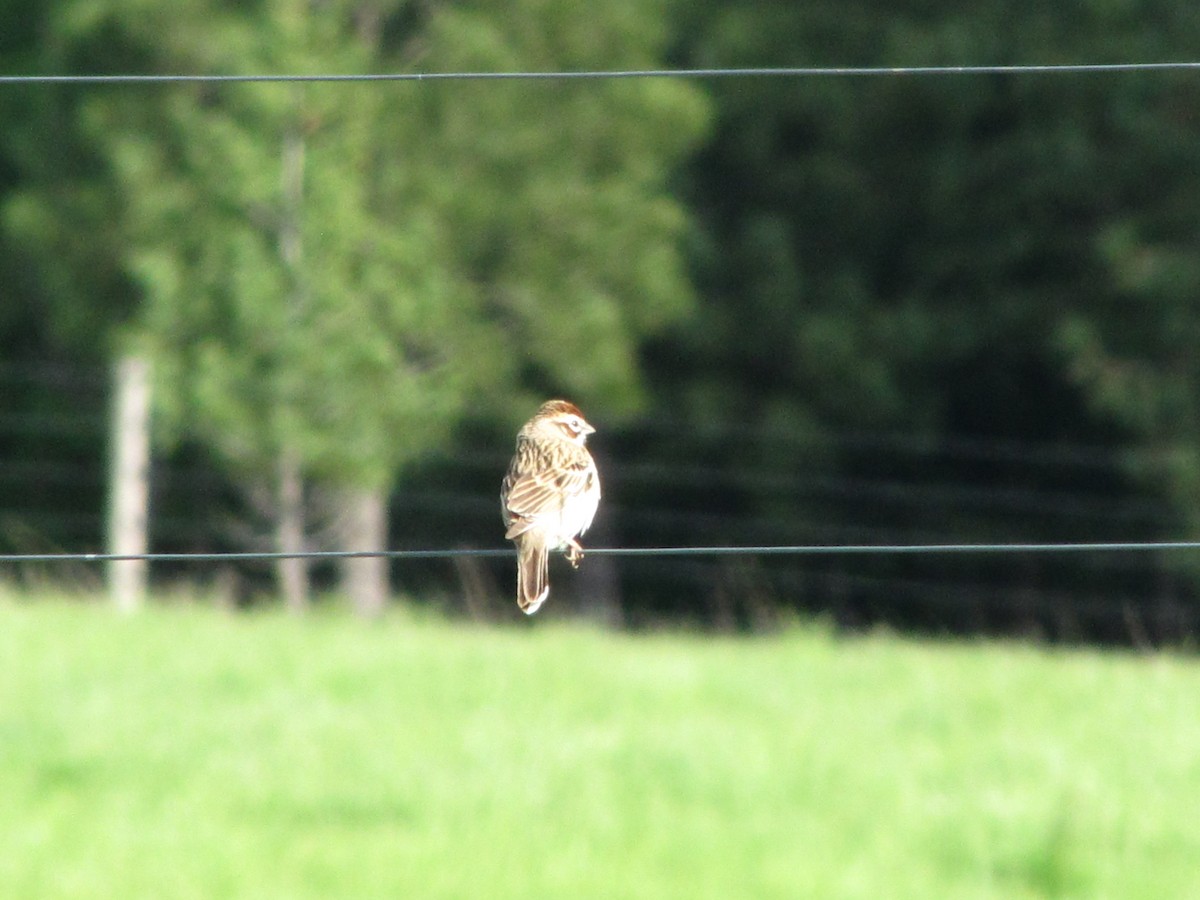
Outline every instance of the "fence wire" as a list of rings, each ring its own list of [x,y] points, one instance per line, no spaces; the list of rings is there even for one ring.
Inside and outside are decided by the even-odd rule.
[[[625,556],[653,557],[794,556],[1064,553],[1116,553],[1200,550],[1200,541],[1147,541],[1140,542],[966,543],[906,544],[710,546],[588,548],[585,555],[618,557]],[[178,552],[131,554],[105,553],[44,553],[0,554],[0,563],[93,562],[180,562],[273,561],[289,559],[332,560],[363,558],[409,559],[497,558],[514,556],[515,550],[494,548],[445,548],[441,549],[403,549],[368,551],[320,551]]]
[[[1069,64],[1005,64],[918,66],[812,67],[752,67],[555,71],[338,73],[265,74],[91,74],[87,75],[37,74],[0,76],[0,85],[37,84],[129,84],[200,83],[383,82],[485,81],[510,80],[538,81],[605,80],[647,78],[711,79],[720,78],[811,78],[836,77],[1013,75],[1030,74],[1044,75],[1093,74],[1200,70],[1200,61],[1146,62]]]

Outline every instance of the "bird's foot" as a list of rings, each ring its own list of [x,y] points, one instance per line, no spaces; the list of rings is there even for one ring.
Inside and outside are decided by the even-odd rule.
[[[573,568],[578,568],[584,554],[582,547],[575,539],[568,542],[568,547],[565,553],[566,558]]]

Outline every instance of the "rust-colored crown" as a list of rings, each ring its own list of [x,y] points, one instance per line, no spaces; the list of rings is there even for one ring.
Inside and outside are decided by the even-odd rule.
[[[579,408],[569,401],[558,399],[554,399],[543,403],[536,413],[537,417],[545,417],[567,415],[574,415],[583,418],[583,414]]]

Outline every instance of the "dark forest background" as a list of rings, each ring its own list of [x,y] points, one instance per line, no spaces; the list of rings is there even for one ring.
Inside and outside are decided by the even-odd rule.
[[[1200,71],[1098,73],[278,85],[0,84],[0,544],[6,552],[100,550],[104,545],[113,364],[131,352],[153,360],[156,396],[151,535],[153,550],[270,549],[280,460],[291,460],[304,486],[307,546],[339,547],[347,495],[368,490],[387,499],[390,547],[501,547],[496,494],[517,427],[544,395],[567,394],[587,412],[607,492],[593,547],[1142,541],[1196,537],[1200,506]],[[1183,0],[1013,2],[620,2],[589,10],[564,0],[506,4],[348,0],[235,4],[185,0],[157,13],[132,0],[26,2],[0,6],[0,73],[31,74],[472,71],[756,66],[925,66],[1189,61],[1200,41],[1200,7]],[[615,624],[767,629],[801,611],[846,625],[1132,643],[1190,642],[1200,619],[1200,568],[1190,552],[589,559],[576,577],[556,568],[551,616],[580,611]],[[480,618],[510,617],[510,563],[463,560],[394,565],[396,593]],[[273,591],[270,569],[158,566],[155,581],[210,586],[231,602],[251,602]],[[12,578],[92,580],[95,570],[23,567]],[[338,571],[315,567],[314,586],[336,588]]]

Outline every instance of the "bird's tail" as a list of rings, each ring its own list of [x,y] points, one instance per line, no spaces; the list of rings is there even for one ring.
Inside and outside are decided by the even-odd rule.
[[[517,540],[518,557],[517,576],[517,601],[520,609],[528,615],[535,613],[547,597],[549,592],[548,575],[548,551],[544,541],[538,540],[535,535],[527,533]]]

